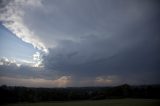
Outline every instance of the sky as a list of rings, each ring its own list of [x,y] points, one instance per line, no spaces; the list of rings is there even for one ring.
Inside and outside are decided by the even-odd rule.
[[[118,0],[120,1],[112,0],[0,0],[0,85],[20,86],[37,87],[70,87],[93,86],[113,86],[123,84],[125,83],[133,85],[156,84],[160,84],[160,40],[160,2],[157,0]]]

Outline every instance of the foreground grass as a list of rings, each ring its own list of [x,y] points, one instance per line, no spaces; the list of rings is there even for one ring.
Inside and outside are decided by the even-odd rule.
[[[109,100],[101,100],[85,101],[81,101],[65,102],[50,102],[34,103],[25,103],[11,104],[3,105],[6,106],[160,106],[160,100],[146,99],[113,99]]]

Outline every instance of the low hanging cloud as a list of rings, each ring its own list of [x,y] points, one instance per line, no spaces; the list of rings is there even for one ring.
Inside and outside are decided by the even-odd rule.
[[[119,79],[115,76],[105,76],[107,77],[103,76],[98,76],[97,78],[96,76],[95,82],[96,84],[105,85],[111,85],[109,84],[113,85],[114,83],[118,83],[117,79],[118,81]]]
[[[20,86],[35,87],[64,87],[69,86],[69,85],[71,81],[71,77],[69,76],[63,76],[59,78],[54,80],[50,80],[39,78],[28,78],[30,79],[26,78],[28,79],[22,78],[18,78],[12,77],[14,78],[10,77],[0,77],[0,84],[6,84],[12,86],[17,86],[22,85]]]
[[[51,79],[58,78],[53,75],[57,72],[54,73],[53,71],[51,72],[46,70],[42,67],[33,67],[29,65],[19,65],[15,62],[13,62],[7,59],[6,61],[6,59],[4,60],[5,59],[0,59],[0,75],[1,77],[3,76],[10,77],[29,78],[43,78],[44,76],[44,79]]]
[[[24,86],[41,87],[65,87],[70,85],[72,81],[71,76],[62,76],[55,73],[57,72],[46,71],[44,68],[40,67],[33,67],[25,65],[20,65],[20,66],[16,64],[16,62],[9,61],[6,57],[5,59],[0,59],[0,85],[7,84],[7,85],[16,86],[20,86],[18,85]]]

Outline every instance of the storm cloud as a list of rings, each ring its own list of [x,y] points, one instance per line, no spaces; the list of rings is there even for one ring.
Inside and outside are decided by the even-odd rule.
[[[14,33],[18,37],[24,41],[31,44],[42,52],[42,63],[43,67],[15,66],[15,70],[11,65],[0,65],[1,77],[12,77],[16,78],[20,75],[26,78],[41,78],[47,80],[56,80],[59,78],[65,79],[71,83],[64,83],[65,86],[98,86],[115,85],[124,83],[135,84],[155,84],[159,83],[160,67],[160,46],[159,48],[160,42],[160,2],[155,0],[152,1],[148,0],[140,0],[142,1],[134,0],[123,0],[119,1],[107,0],[68,0],[64,1],[58,0],[32,0],[24,0],[16,1],[11,1],[8,3],[3,3],[1,9],[2,13],[0,16],[0,20],[4,26]]]

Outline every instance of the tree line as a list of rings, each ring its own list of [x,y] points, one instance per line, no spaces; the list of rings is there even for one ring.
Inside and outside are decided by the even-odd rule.
[[[28,102],[34,102],[53,101],[60,101],[87,100],[91,100],[108,99],[112,99],[117,98],[115,99],[122,98],[145,98],[160,99],[160,85],[152,85],[136,86],[132,86],[125,84],[124,85],[113,87],[76,87],[58,88],[40,88],[22,87],[18,87],[8,86],[4,85],[0,87],[0,92],[1,104],[6,103]]]

